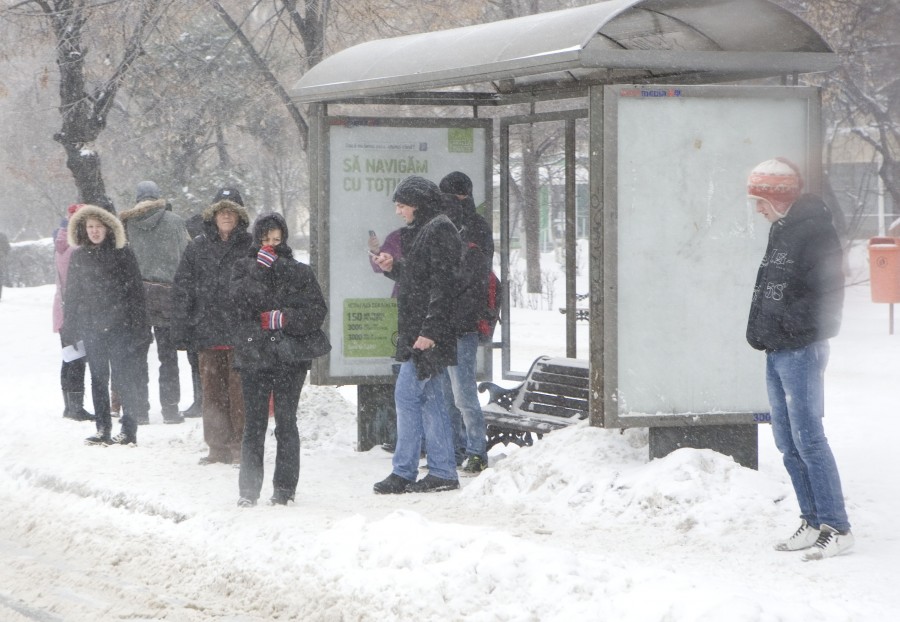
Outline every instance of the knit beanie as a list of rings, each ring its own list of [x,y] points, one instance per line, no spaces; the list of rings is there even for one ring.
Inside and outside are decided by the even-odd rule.
[[[136,202],[140,202],[148,200],[154,200],[160,197],[159,189],[156,183],[152,181],[141,181],[136,188]]]
[[[424,178],[417,176],[409,176],[401,181],[397,186],[394,192],[393,199],[394,203],[400,203],[414,207],[420,210],[425,210],[432,211],[437,210],[441,200],[441,193],[437,186],[432,182]]]
[[[78,204],[73,204],[69,205],[67,209],[67,213],[70,217],[78,210],[84,206],[85,205],[80,203]]]
[[[232,187],[223,187],[216,194],[212,202],[214,204],[224,200],[229,200],[243,207],[244,205],[241,195],[238,190]]]
[[[455,195],[472,196],[473,185],[471,179],[463,173],[455,170],[443,178],[440,182],[439,187],[442,192]]]
[[[804,184],[797,165],[785,158],[775,158],[763,162],[757,165],[751,172],[748,179],[748,194],[751,198],[762,199],[770,203],[782,216],[800,195]]]

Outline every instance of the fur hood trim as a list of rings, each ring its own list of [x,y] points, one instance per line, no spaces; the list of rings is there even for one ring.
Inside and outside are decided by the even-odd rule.
[[[237,203],[226,199],[215,203],[204,210],[202,215],[204,222],[214,224],[216,214],[223,209],[230,209],[236,212],[239,217],[239,226],[245,229],[249,228],[250,222],[248,213],[245,208]]]
[[[167,199],[159,198],[161,199],[151,199],[139,202],[133,208],[123,211],[118,215],[123,224],[130,219],[140,219],[140,218],[166,208],[167,204]]]
[[[96,218],[105,224],[110,230],[114,238],[116,248],[120,249],[126,246],[127,240],[124,226],[115,215],[100,207],[88,204],[77,210],[71,217],[69,221],[67,233],[68,242],[70,246],[83,246],[89,243],[86,230],[86,219],[91,218]]]

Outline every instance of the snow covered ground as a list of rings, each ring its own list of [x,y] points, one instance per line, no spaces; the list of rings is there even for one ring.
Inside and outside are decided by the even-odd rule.
[[[489,469],[477,477],[464,479],[462,491],[427,495],[375,496],[370,486],[390,472],[390,455],[379,449],[355,452],[355,388],[305,387],[300,401],[301,475],[296,505],[237,509],[237,470],[225,465],[198,466],[205,449],[198,419],[179,426],[164,426],[154,401],[149,426],[140,427],[138,447],[88,447],[81,444],[93,425],[63,420],[58,375],[58,337],[49,330],[53,286],[3,290],[0,318],[0,620],[209,620],[232,621],[280,620],[667,621],[900,621],[900,536],[891,521],[900,514],[900,467],[895,463],[900,425],[900,335],[888,336],[887,307],[870,303],[867,283],[848,288],[843,332],[834,340],[827,378],[827,430],[838,461],[857,544],[848,555],[813,563],[800,562],[800,554],[775,552],[770,544],[797,527],[797,506],[767,427],[760,432],[760,471],[748,470],[711,451],[683,450],[649,463],[646,430],[610,431],[582,426],[553,433],[529,449],[494,448]],[[189,368],[182,358],[183,408],[190,402]],[[267,441],[267,479],[274,459],[274,437]],[[151,400],[155,400],[155,369],[151,365]]]

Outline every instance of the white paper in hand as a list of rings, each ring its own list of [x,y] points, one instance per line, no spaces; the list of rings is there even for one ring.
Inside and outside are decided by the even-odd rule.
[[[83,341],[78,341],[77,344],[66,346],[62,349],[62,358],[64,362],[70,362],[86,356],[86,350]]]

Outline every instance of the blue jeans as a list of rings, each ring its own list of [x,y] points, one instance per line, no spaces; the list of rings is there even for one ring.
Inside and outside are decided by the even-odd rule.
[[[768,394],[771,410],[771,421],[776,446],[783,456],[783,461],[793,485],[803,519],[816,528],[826,524],[840,531],[848,530],[850,526],[845,509],[839,473],[823,427],[824,407],[824,374],[829,354],[828,341],[820,341],[801,348],[768,353],[766,370]]]
[[[447,368],[453,399],[455,406],[449,408],[455,436],[457,457],[461,455],[476,456],[486,459],[486,435],[484,417],[478,397],[476,380],[477,354],[479,339],[478,333],[467,333],[457,339],[457,365]]]
[[[446,368],[426,380],[418,380],[414,361],[408,360],[401,364],[395,387],[395,403],[397,415],[397,441],[392,461],[393,473],[408,480],[416,481],[422,441],[424,434],[429,471],[431,475],[444,479],[457,480],[457,476],[451,425],[446,406],[444,387]]]

